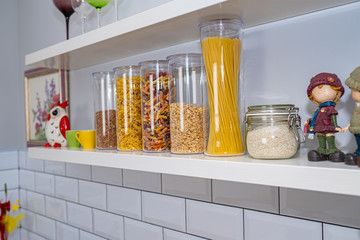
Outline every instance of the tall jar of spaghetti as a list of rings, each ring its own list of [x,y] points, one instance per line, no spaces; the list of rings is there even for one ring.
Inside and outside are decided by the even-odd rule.
[[[170,151],[170,119],[169,96],[169,86],[168,65],[168,61],[164,60],[155,60],[151,61],[146,61],[139,63],[140,67],[141,100],[143,143],[143,151],[148,152],[159,152]]]
[[[205,108],[208,108],[209,116],[209,121],[206,127],[208,136],[206,142],[205,154],[216,156],[229,156],[240,155],[244,153],[244,149],[240,123],[240,106],[239,101],[243,98],[239,94],[240,89],[239,86],[240,60],[242,44],[241,36],[242,24],[242,20],[230,19],[219,19],[206,22],[200,24],[201,40],[203,59],[206,72],[206,84],[204,96],[208,96],[205,102]]]
[[[116,86],[117,130],[117,149],[123,151],[142,150],[142,133],[141,110],[141,102],[140,79],[140,66],[121,66],[123,67],[114,68],[116,82]]]

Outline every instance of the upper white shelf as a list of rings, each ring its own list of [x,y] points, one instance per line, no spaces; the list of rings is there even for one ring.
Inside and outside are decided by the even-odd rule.
[[[25,65],[52,68],[59,68],[73,70],[122,58],[191,41],[199,39],[200,35],[197,27],[200,22],[222,16],[240,17],[245,23],[245,28],[324,9],[358,1],[357,0],[246,0],[174,0],[167,3],[140,13],[92,31],[29,54],[25,58]]]
[[[356,183],[360,183],[360,169],[356,166],[348,166],[343,163],[321,162],[309,162],[306,155],[301,155],[294,159],[282,160],[255,160],[246,155],[237,157],[208,157],[201,154],[197,155],[176,155],[168,153],[121,152],[114,150],[113,151],[89,150],[50,149],[39,147],[35,147],[28,150],[29,157],[33,158],[56,161],[126,169],[169,174],[213,179],[256,184],[283,187],[309,190],[351,195],[360,196],[360,188]]]

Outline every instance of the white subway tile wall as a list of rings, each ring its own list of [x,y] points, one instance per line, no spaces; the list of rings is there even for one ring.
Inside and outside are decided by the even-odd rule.
[[[172,230],[168,229],[164,229],[164,240],[207,240],[204,238],[198,237],[193,235],[185,234],[185,233]]]
[[[159,225],[174,229],[185,232],[185,199],[176,197],[168,196],[163,195],[154,193],[142,192],[142,220],[146,222],[150,222]]]
[[[63,200],[47,196],[45,197],[46,207],[46,215],[51,218],[55,219],[62,222],[66,222],[67,217],[66,214],[66,202]]]
[[[107,186],[107,195],[108,207],[108,211],[120,214],[121,215],[141,220],[141,191],[132,189],[129,189],[121,187]]]
[[[57,240],[79,240],[79,229],[62,223],[60,222],[56,222],[56,232]]]
[[[219,205],[191,200],[186,200],[186,208],[187,228],[187,232],[197,235],[216,240],[243,240],[243,209]]]
[[[124,218],[121,216],[94,209],[93,211],[94,225],[94,232],[98,235],[103,236],[110,239],[117,240],[124,240]]]
[[[49,161],[45,161],[44,166],[44,170],[45,172],[57,175],[65,175],[65,163],[63,162]]]
[[[54,175],[41,173],[36,172],[35,175],[35,189],[37,192],[52,196],[54,196],[55,192],[55,177]]]
[[[106,210],[106,185],[104,184],[96,183],[88,181],[79,180],[79,203],[104,210]]]
[[[264,213],[255,211],[245,210],[244,216],[245,236],[245,240],[261,240],[265,239],[270,240],[305,240],[317,240],[322,239],[322,224],[318,222],[314,222],[271,214]]]
[[[10,191],[15,196],[20,196],[21,210],[27,216],[23,219],[20,234],[23,240],[42,240],[46,239],[67,240],[104,240],[108,239],[121,240],[202,240],[206,239],[221,240],[293,239],[324,240],[344,239],[349,240],[360,240],[360,229],[337,226],[321,222],[285,216],[278,212],[279,201],[278,196],[278,188],[260,190],[261,186],[244,185],[239,189],[237,184],[227,182],[150,173],[73,164],[64,164],[33,159],[27,159],[26,155],[21,151],[18,155],[20,159],[20,191],[16,188]],[[0,152],[0,156],[17,156],[12,153],[8,155]],[[354,206],[354,201],[344,200]],[[265,194],[261,200],[258,199],[261,194]],[[17,169],[1,170],[0,162],[0,172]]]
[[[18,167],[18,152],[16,151],[7,151],[5,152],[0,152],[0,170],[17,169]]]
[[[357,229],[339,226],[327,224],[323,224],[323,226],[324,240],[360,240],[360,229]]]
[[[99,182],[116,185],[121,186],[122,186],[122,169],[112,168],[106,167],[92,166],[92,181]]]
[[[141,240],[139,239],[163,240],[163,231],[161,227],[146,223],[131,219],[127,218],[126,217],[124,226],[125,234],[125,239],[128,240]]]
[[[55,240],[56,235],[55,232],[56,227],[56,222],[46,217],[40,216],[42,215],[37,215],[36,218],[36,232],[41,236],[47,239],[54,240]]]
[[[106,239],[96,235],[86,232],[80,230],[80,240],[106,240]]]
[[[77,204],[67,202],[67,223],[74,226],[87,231],[91,232],[92,230],[93,222],[92,213],[92,209],[89,207],[84,206]]]
[[[87,180],[91,180],[91,166],[87,165],[77,164],[70,163],[66,163],[66,176],[82,179]]]
[[[0,170],[0,191],[5,189],[5,182],[6,184],[8,189],[14,188],[18,188],[19,184],[19,180],[18,175],[19,172],[18,169],[15,169],[11,170]]]
[[[55,197],[75,202],[78,202],[79,195],[78,186],[78,179],[68,178],[67,177],[55,176]]]

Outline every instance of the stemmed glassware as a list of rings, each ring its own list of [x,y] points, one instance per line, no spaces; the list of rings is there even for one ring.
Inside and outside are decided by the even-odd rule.
[[[69,39],[69,21],[70,17],[74,12],[74,10],[71,3],[71,0],[53,0],[53,2],[57,9],[61,12],[62,12],[65,17],[66,23],[66,39]]]
[[[71,0],[72,6],[75,11],[79,14],[80,14],[81,20],[81,28],[83,35],[85,32],[85,26],[86,18],[93,8],[88,4],[86,0]]]
[[[100,21],[100,15],[101,9],[107,5],[112,1],[110,0],[86,0],[90,5],[96,8],[97,12],[97,27],[99,28],[101,26]]]

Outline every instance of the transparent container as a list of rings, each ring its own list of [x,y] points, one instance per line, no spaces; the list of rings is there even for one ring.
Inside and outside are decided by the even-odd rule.
[[[96,149],[116,149],[116,119],[115,90],[114,72],[94,72],[93,75],[94,80],[93,84],[94,96],[95,118],[96,142]]]
[[[240,155],[244,153],[244,149],[241,130],[240,113],[240,109],[243,96],[239,96],[239,84],[240,60],[242,44],[241,37],[242,21],[233,19],[219,19],[199,24],[201,40],[202,51],[206,73],[206,86],[204,90],[205,101],[204,106],[208,109],[210,117],[208,127],[208,137],[206,147],[205,154],[216,156],[229,156]]]
[[[140,67],[141,87],[142,111],[143,144],[143,151],[148,152],[159,152],[170,151],[170,120],[169,97],[169,80],[167,70],[168,72],[168,62],[164,60],[155,60],[151,61],[146,61],[139,63]]]
[[[184,154],[203,153],[205,144],[204,131],[204,116],[201,83],[202,85],[202,54],[180,54],[167,57],[169,62],[170,90],[170,112],[171,146],[171,153]]]
[[[247,128],[245,137],[246,147],[248,152],[251,157],[259,159],[286,159],[295,156],[299,149],[301,143],[305,140],[301,130],[301,119],[297,112],[300,110],[291,104],[286,105],[267,105],[249,106],[246,115]]]
[[[114,68],[116,83],[117,128],[117,149],[125,151],[138,150],[142,150],[142,132],[141,109],[141,101],[140,78],[140,66],[122,66],[124,67]]]

